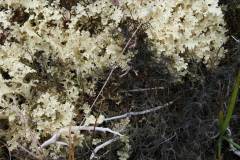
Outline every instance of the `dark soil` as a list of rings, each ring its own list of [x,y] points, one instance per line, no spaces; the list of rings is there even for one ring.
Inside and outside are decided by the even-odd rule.
[[[132,120],[132,126],[129,132],[131,139],[132,153],[130,159],[135,160],[211,160],[215,159],[216,147],[216,136],[218,132],[218,115],[219,111],[226,112],[226,109],[236,74],[240,67],[240,44],[230,38],[225,47],[229,52],[227,57],[221,63],[219,67],[211,71],[207,70],[200,64],[191,66],[192,72],[196,77],[194,78],[189,75],[190,78],[186,78],[182,84],[173,84],[170,76],[159,74],[163,72],[158,65],[150,65],[145,61],[142,66],[136,67],[144,78],[130,77],[126,82],[130,88],[138,87],[146,88],[152,86],[165,86],[164,90],[140,93],[130,95],[136,110],[142,110],[177,98],[176,102],[171,106],[156,113],[142,117],[136,118]],[[240,5],[240,1],[222,1],[222,3],[228,5],[225,17],[229,30],[228,36],[234,35],[236,38],[240,36],[240,9],[235,6]],[[232,130],[235,142],[240,142],[239,131],[239,102],[236,107],[230,129]],[[240,159],[229,151],[229,147],[227,143],[223,149],[223,159],[229,160]],[[125,97],[129,98],[129,95]]]
[[[216,159],[216,145],[218,130],[218,115],[220,111],[226,112],[228,101],[231,94],[233,84],[237,73],[240,68],[240,44],[230,37],[233,36],[240,39],[240,6],[240,1],[232,1],[222,0],[221,3],[228,6],[225,14],[228,30],[229,40],[224,47],[228,50],[228,54],[218,67],[212,70],[208,70],[201,64],[192,64],[191,69],[191,73],[184,79],[182,83],[173,82],[175,78],[170,76],[163,64],[155,64],[149,57],[148,49],[142,46],[147,46],[143,41],[139,43],[139,51],[138,56],[133,63],[134,68],[139,74],[137,75],[132,72],[120,79],[118,78],[112,80],[110,84],[121,83],[117,86],[123,90],[130,90],[134,88],[141,88],[164,87],[164,90],[158,90],[141,92],[127,93],[123,94],[124,103],[119,105],[112,103],[111,106],[116,108],[115,115],[131,110],[134,111],[144,110],[176,99],[175,103],[169,107],[152,114],[133,118],[131,118],[131,126],[127,134],[130,135],[131,151],[131,155],[129,159],[134,160],[211,160]],[[239,117],[238,115],[240,111],[238,102],[230,127],[235,142],[240,142],[239,127]],[[235,160],[240,159],[231,152],[228,145],[225,143],[222,151],[224,160]],[[120,149],[114,145],[108,153],[101,159],[117,159],[115,149]],[[115,77],[120,73],[115,73]],[[111,88],[111,84],[107,87]]]

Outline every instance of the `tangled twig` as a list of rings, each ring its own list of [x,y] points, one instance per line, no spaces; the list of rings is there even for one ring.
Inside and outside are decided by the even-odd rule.
[[[105,132],[103,133],[107,132],[111,133],[115,135],[122,136],[121,134],[108,128],[101,127],[87,126],[71,126],[71,132],[81,131],[83,130],[88,131],[92,131],[94,130],[100,132]],[[51,145],[49,144],[57,143],[66,145],[66,143],[61,142],[57,141],[62,133],[67,132],[69,132],[69,127],[64,127],[66,128],[62,128],[54,134],[51,138],[46,141],[39,147],[44,148],[46,148],[44,147]]]

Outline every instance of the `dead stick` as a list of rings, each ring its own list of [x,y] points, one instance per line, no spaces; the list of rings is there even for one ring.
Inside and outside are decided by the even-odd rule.
[[[97,146],[93,151],[90,157],[90,160],[92,160],[95,156],[96,158],[96,153],[101,149],[107,146],[116,141],[121,137],[118,136],[116,137],[115,137]]]
[[[126,118],[133,116],[136,116],[146,114],[157,111],[170,105],[174,103],[173,102],[172,100],[171,102],[169,102],[161,106],[158,106],[147,110],[135,112],[129,112],[122,115],[112,117],[108,118],[105,118],[104,121],[106,122],[110,121],[115,120]]]
[[[119,132],[114,131],[108,128],[101,127],[87,126],[71,126],[71,132],[81,131],[82,130],[89,131],[93,131],[95,127],[95,131],[102,132],[107,132],[111,133],[115,135],[122,136]],[[43,143],[40,147],[40,148],[44,148],[49,145],[57,142],[57,141],[62,133],[67,132],[69,131],[69,127],[64,127],[66,128],[62,128],[58,131],[49,139]]]

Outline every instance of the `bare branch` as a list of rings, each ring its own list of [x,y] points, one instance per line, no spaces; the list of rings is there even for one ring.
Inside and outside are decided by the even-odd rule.
[[[131,67],[127,68],[124,72],[124,73],[119,76],[121,78],[128,74],[131,69]]]
[[[18,145],[19,148],[23,151],[27,153],[31,156],[37,160],[41,159],[43,159],[39,157],[35,154],[27,149],[21,145]]]
[[[130,90],[122,91],[120,91],[120,93],[133,92],[141,92],[155,90],[161,90],[165,88],[163,87],[156,87],[152,88],[138,88]]]
[[[93,151],[90,157],[90,160],[91,160],[95,157],[96,157],[97,152],[101,149],[105,147],[118,140],[119,140],[120,137],[118,136],[116,137],[115,137],[97,146]]]
[[[174,135],[173,135],[170,137],[161,142],[160,144],[162,144],[169,141],[175,137],[176,137],[176,133],[175,131]]]
[[[104,84],[98,94],[90,108],[91,110],[93,106],[94,106],[98,99],[103,90],[107,84],[113,72],[116,68],[117,67],[113,67],[106,80]]]
[[[132,35],[125,46],[121,53],[122,54],[126,51],[130,43],[134,37],[137,33],[140,28],[141,28],[142,24],[141,22],[137,27],[135,31],[134,31]]]
[[[8,156],[9,160],[13,160],[12,159],[11,151],[10,151],[8,146],[4,141],[0,140],[0,145],[1,143],[0,150],[3,146],[4,147],[6,148],[8,152]]]
[[[113,71],[118,67],[114,66],[110,72],[102,87],[94,101],[90,107],[91,110],[97,101],[100,95],[105,87],[109,80],[112,75]],[[127,49],[127,48],[129,45],[131,41],[138,31],[142,25],[142,23],[140,23],[137,28],[132,35],[123,49],[121,53],[121,54],[125,54],[124,53]]]
[[[103,133],[107,132],[111,133],[115,135],[122,136],[119,132],[114,131],[108,128],[101,127],[87,126],[71,126],[71,132],[74,132],[83,130],[88,131],[92,131],[94,130],[100,132],[105,132]],[[57,141],[62,133],[67,132],[69,132],[69,127],[64,127],[66,128],[62,128],[57,132],[49,139],[43,143],[40,147],[41,148],[43,148],[51,144],[58,142],[58,144],[62,144],[66,145],[67,144],[63,142],[59,143],[59,141]]]
[[[68,146],[68,143],[60,141],[56,141],[56,145],[57,144],[65,146]]]
[[[106,122],[108,121],[121,119],[126,118],[133,116],[136,116],[146,114],[157,111],[170,105],[174,103],[173,102],[172,100],[171,102],[169,102],[161,106],[158,106],[147,110],[135,112],[129,112],[122,115],[112,117],[108,118],[105,118],[104,121]]]
[[[240,40],[233,36],[230,36],[238,43],[240,43]]]

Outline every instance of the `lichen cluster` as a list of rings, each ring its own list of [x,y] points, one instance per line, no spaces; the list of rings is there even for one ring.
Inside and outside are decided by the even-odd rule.
[[[86,121],[82,123],[86,125],[94,124],[96,118],[92,116],[89,106],[84,97],[95,97],[96,83],[106,69],[118,67],[124,70],[129,69],[129,62],[137,52],[133,49],[124,49],[129,39],[138,26],[145,25],[141,31],[147,35],[145,40],[151,45],[155,61],[167,60],[167,65],[172,74],[185,75],[188,70],[188,62],[203,62],[209,67],[217,65],[220,59],[224,57],[224,50],[222,46],[227,39],[225,35],[226,30],[222,12],[216,0],[176,0],[172,1],[164,0],[88,0],[63,6],[63,2],[58,0],[1,0],[0,5],[0,109],[1,114],[8,117],[10,126],[5,137],[11,149],[16,149],[19,144],[36,151],[38,143],[50,136],[59,128],[76,124],[74,120],[81,110]],[[126,35],[126,25],[134,21],[134,29],[130,31],[130,35]]]
[[[188,69],[188,64],[192,59],[196,62],[202,62],[209,67],[217,65],[220,59],[224,57],[224,50],[222,47],[226,40],[225,34],[226,30],[222,12],[220,7],[218,5],[218,1],[214,0],[195,1],[191,0],[182,0],[166,1],[162,0],[134,1],[129,0],[126,2],[121,0],[122,6],[128,6],[124,9],[130,8],[128,14],[132,16],[134,19],[143,23],[150,24],[146,31],[149,41],[153,42],[153,47],[157,50],[155,55],[157,60],[161,60],[161,57],[166,57],[170,59],[169,63],[167,64],[172,73],[184,75]]]

